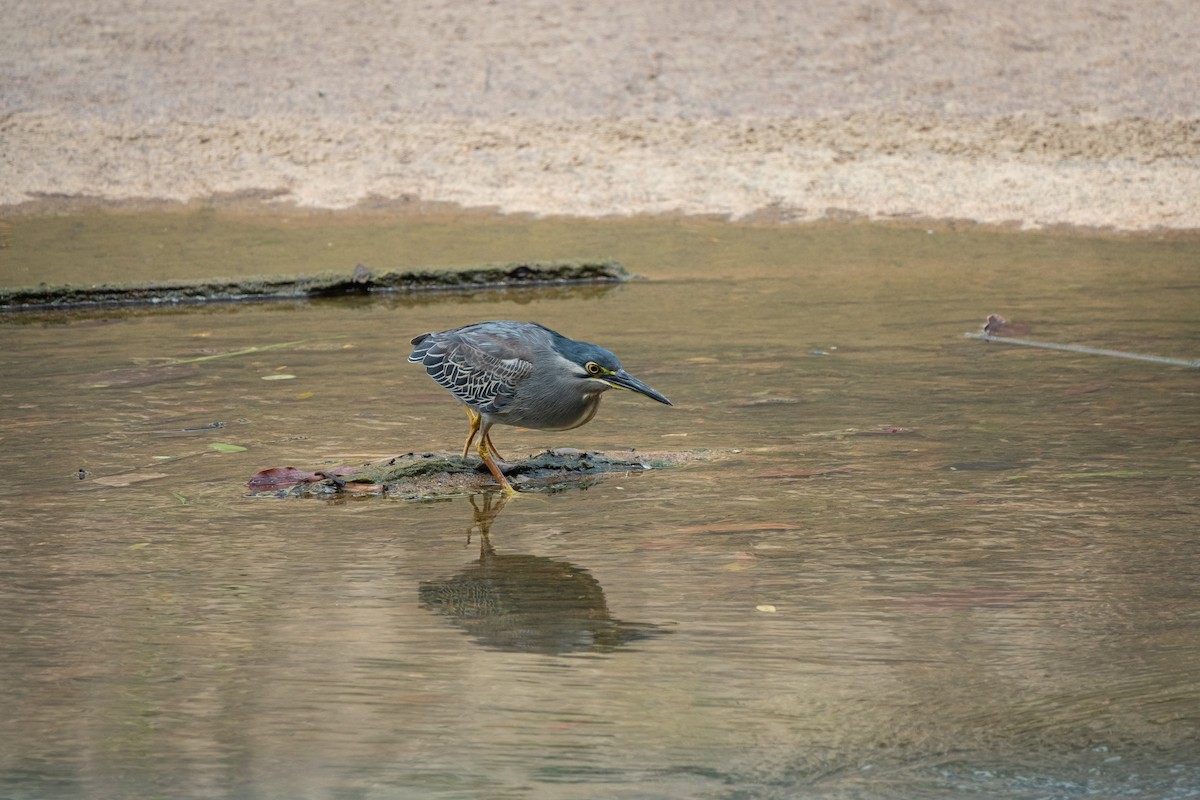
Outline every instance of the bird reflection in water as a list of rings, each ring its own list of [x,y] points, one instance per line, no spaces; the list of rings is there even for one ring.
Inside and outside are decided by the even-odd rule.
[[[478,643],[496,650],[552,654],[579,652],[609,652],[628,644],[664,633],[657,625],[648,623],[628,623],[611,617],[601,585],[588,571],[567,562],[534,555],[496,553],[489,538],[489,528],[507,500],[503,496],[493,505],[492,497],[486,494],[482,510],[471,496],[470,500],[474,513],[472,530],[478,526],[481,536],[479,560],[449,578],[420,582],[419,591],[420,606],[452,619]]]

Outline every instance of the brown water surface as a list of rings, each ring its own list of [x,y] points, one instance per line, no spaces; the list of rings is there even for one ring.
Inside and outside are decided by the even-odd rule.
[[[1031,338],[1186,358],[1200,355],[1200,261],[1195,243],[868,227],[773,228],[690,221],[328,220],[291,241],[281,227],[262,226],[264,271],[310,273],[361,261],[378,267],[612,255],[646,278],[623,287],[0,317],[0,437],[10,470],[0,501],[0,793],[6,797],[723,798],[1194,796],[1200,793],[1200,371],[964,340],[992,312],[1029,323]],[[531,319],[615,350],[629,370],[673,399],[675,408],[612,392],[588,427],[560,434],[498,429],[495,444],[512,459],[550,447],[714,450],[716,460],[601,482],[587,490],[516,497],[494,516],[481,553],[481,498],[419,503],[376,497],[340,502],[246,497],[244,482],[262,467],[312,468],[461,445],[466,419],[454,402],[404,357],[413,334],[489,318]],[[108,248],[46,236],[30,256],[27,223],[16,220],[4,283],[143,279],[129,254],[155,244],[165,276],[222,275],[250,226],[216,215],[200,238],[190,223],[123,215]],[[37,224],[97,226],[90,217]]]

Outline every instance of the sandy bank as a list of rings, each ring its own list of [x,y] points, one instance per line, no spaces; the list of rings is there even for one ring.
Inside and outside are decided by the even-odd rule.
[[[959,0],[845,6],[819,3],[588,3],[565,9],[557,3],[385,3],[279,2],[248,7],[225,0],[197,4],[98,0],[88,6],[11,3],[0,41],[0,203],[8,212],[45,196],[191,201],[233,194],[263,196],[276,203],[338,209],[376,200],[446,202],[507,212],[593,216],[675,212],[797,222],[851,214],[875,219],[952,218],[1031,227],[1067,224],[1132,230],[1200,228],[1200,104],[1190,79],[1200,72],[1200,11],[1187,2],[1041,4],[1024,0],[999,9]]]

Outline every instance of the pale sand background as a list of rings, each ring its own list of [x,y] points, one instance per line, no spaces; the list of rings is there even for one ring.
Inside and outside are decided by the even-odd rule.
[[[1200,227],[1200,7],[1196,0],[1093,1],[1089,0],[899,0],[875,2],[532,0],[389,2],[383,0],[0,0],[0,207],[0,215],[40,196],[88,196],[106,200],[206,200],[232,194],[306,206],[341,209],[363,202],[445,202],[540,214],[594,215],[681,212],[790,221],[836,216],[960,218],[1033,227],[1062,224],[1135,230]]]

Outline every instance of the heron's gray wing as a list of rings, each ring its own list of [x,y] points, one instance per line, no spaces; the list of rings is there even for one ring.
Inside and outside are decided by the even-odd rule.
[[[532,373],[532,362],[521,357],[503,358],[483,348],[490,342],[477,342],[457,331],[442,332],[414,338],[414,349],[408,360],[423,365],[430,376],[464,403],[482,413],[497,413],[510,403],[518,385]]]

